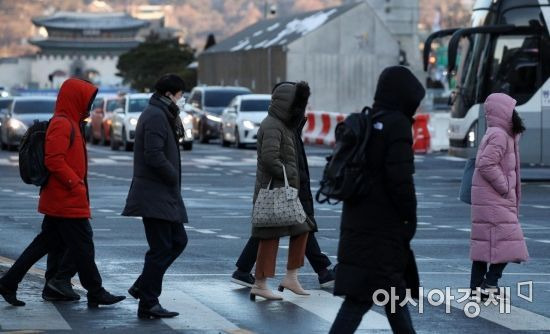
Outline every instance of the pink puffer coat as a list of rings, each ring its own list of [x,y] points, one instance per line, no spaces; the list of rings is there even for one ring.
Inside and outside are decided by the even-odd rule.
[[[520,164],[518,148],[519,135],[514,136],[512,132],[512,115],[517,101],[505,94],[496,93],[489,96],[484,104],[488,128],[481,142],[476,159],[475,169],[473,177],[471,194],[472,198],[471,214],[472,218],[470,258],[475,261],[481,261],[492,263],[522,262],[528,260],[528,253],[522,230],[518,220],[519,205],[521,196],[520,169]]]

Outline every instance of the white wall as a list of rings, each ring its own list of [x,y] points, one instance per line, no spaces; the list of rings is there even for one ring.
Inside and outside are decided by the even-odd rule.
[[[418,33],[419,11],[419,0],[365,0],[376,12],[392,33],[401,43],[402,49],[406,51],[408,60],[412,70],[417,75],[421,73],[421,59],[419,46],[422,41],[419,38]]]
[[[31,73],[31,66],[32,58],[28,57],[21,57],[23,58],[18,58],[0,59],[0,86],[2,86],[9,90],[14,87],[26,86],[26,84],[30,81]]]
[[[71,66],[78,58],[78,56],[69,56],[37,55],[35,60],[32,63],[31,69],[32,73],[31,81],[38,83],[39,88],[52,88],[52,84],[48,79],[48,75],[58,70],[71,74]],[[79,56],[82,63],[83,71],[94,69],[100,73],[100,84],[110,86],[121,85],[122,79],[116,76],[117,71],[116,66],[119,57],[87,56]],[[58,88],[58,83],[63,80],[54,80],[53,88]]]
[[[309,82],[312,90],[310,105],[313,110],[318,110],[347,113],[359,111],[366,105],[372,105],[374,93],[378,76],[385,67],[398,64],[398,43],[386,26],[365,2],[304,37],[288,45],[287,62],[287,80],[305,80]]]

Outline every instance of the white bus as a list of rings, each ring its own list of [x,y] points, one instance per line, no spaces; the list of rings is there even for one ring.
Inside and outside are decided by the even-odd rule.
[[[424,57],[424,65],[426,70],[431,49],[431,43],[435,39],[451,35],[448,50],[448,75],[456,77],[457,85],[450,98],[451,108],[451,119],[449,128],[450,146],[449,153],[454,156],[470,158],[475,156],[477,146],[486,128],[483,103],[487,96],[495,92],[507,93],[518,101],[516,109],[524,120],[527,130],[522,137],[521,146],[521,162],[536,164],[550,164],[550,40],[548,23],[550,23],[550,0],[477,0],[474,5],[470,28],[448,29],[433,33],[425,42]],[[457,55],[460,51],[462,60],[457,64]]]

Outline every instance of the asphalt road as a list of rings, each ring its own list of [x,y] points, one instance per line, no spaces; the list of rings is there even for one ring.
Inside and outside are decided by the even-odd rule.
[[[248,290],[230,282],[236,259],[249,236],[251,204],[255,175],[256,154],[254,149],[222,148],[217,144],[203,145],[197,144],[192,152],[183,152],[183,196],[191,221],[186,227],[189,238],[187,249],[167,273],[161,303],[166,307],[181,312],[180,316],[171,320],[141,321],[136,318],[137,302],[129,298],[118,305],[97,310],[87,310],[84,296],[80,303],[50,304],[40,299],[41,285],[40,270],[45,268],[44,260],[36,265],[37,270],[27,276],[20,289],[20,297],[29,303],[25,308],[13,308],[0,300],[0,331],[31,330],[90,332],[121,332],[247,333],[327,333],[342,300],[331,295],[330,290],[320,290],[316,276],[308,263],[302,270],[300,278],[305,288],[312,291],[311,297],[298,297],[285,293],[283,302],[249,301]],[[424,293],[423,306],[409,307],[417,333],[496,333],[550,331],[550,183],[532,182],[524,184],[521,219],[531,258],[527,264],[510,264],[499,284],[510,287],[511,301],[508,314],[502,314],[498,305],[480,305],[480,315],[469,319],[463,310],[465,302],[452,301],[436,307],[427,299],[438,300],[436,289],[450,288],[450,294],[458,299],[463,296],[456,290],[469,286],[469,207],[456,199],[464,161],[437,154],[417,157],[416,181],[419,203],[419,223],[413,246],[417,259]],[[106,287],[114,292],[124,294],[140,272],[147,247],[141,221],[120,216],[132,175],[132,155],[128,152],[113,152],[104,147],[89,146],[90,169],[89,180],[91,193],[96,260]],[[23,184],[19,179],[16,153],[1,151],[0,159],[0,263],[6,264],[17,257],[38,232],[42,217],[36,211],[38,190],[33,186]],[[322,249],[336,263],[341,206],[316,205],[316,215],[320,230],[317,235]],[[391,333],[382,308],[376,306],[365,318],[358,333]],[[316,190],[328,150],[324,148],[307,148],[312,175],[312,187]],[[532,282],[532,302],[516,296],[519,282]],[[283,240],[280,246],[277,273],[284,274],[288,240]],[[275,288],[281,275],[269,283]],[[475,305],[469,305],[472,312],[476,311]]]

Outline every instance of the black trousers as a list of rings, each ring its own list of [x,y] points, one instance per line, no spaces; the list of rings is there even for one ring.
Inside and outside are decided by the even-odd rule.
[[[158,298],[161,294],[163,277],[166,271],[184,250],[187,244],[188,240],[186,232],[182,223],[171,222],[158,219],[143,217],[143,223],[145,228],[145,232],[149,248],[145,256],[145,261],[142,273],[133,285],[138,286],[140,293],[140,307],[150,308],[159,303]]]
[[[471,273],[471,277],[470,288],[473,289],[480,287],[484,280],[486,284],[493,286],[498,286],[498,281],[502,276],[503,271],[508,263],[492,264],[491,263],[488,267],[488,263],[480,261],[473,261],[472,266]]]
[[[360,324],[364,315],[370,310],[373,305],[373,301],[363,302],[352,299],[347,297],[344,301],[330,330],[329,334],[349,334],[354,333]],[[388,303],[385,307],[386,314],[389,322],[392,329],[393,333],[404,334],[415,333],[410,315],[406,305],[401,307],[398,303],[396,303],[395,312],[391,313],[391,305]]]
[[[51,217],[45,216],[42,223],[41,231],[27,247],[12,266],[0,280],[0,283],[10,290],[16,291],[19,284],[32,266],[47,254],[48,255],[47,268],[45,276],[46,282],[55,276],[59,278],[69,279],[76,274],[76,267],[68,249],[56,227],[55,220]]]
[[[328,268],[331,264],[331,262],[327,256],[321,252],[317,239],[315,237],[314,233],[309,233],[306,248],[305,255],[316,273],[319,274]],[[260,240],[256,238],[250,237],[247,243],[242,251],[236,264],[237,268],[241,271],[246,272],[251,272],[256,261]]]
[[[46,218],[51,219],[55,225],[57,232],[60,236],[63,243],[65,244],[70,255],[69,258],[73,259],[82,285],[88,291],[88,295],[99,293],[102,289],[102,280],[95,262],[95,249],[93,241],[93,232],[90,224],[88,218],[59,218],[46,216]]]

